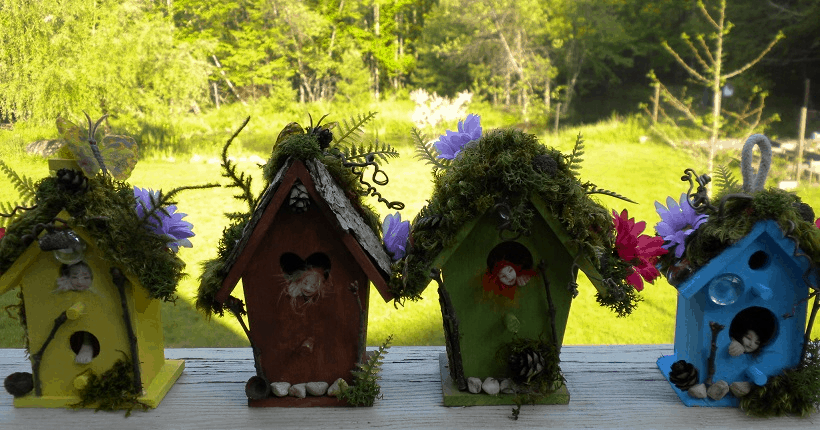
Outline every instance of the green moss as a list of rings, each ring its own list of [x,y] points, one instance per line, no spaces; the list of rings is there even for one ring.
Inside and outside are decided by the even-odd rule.
[[[606,286],[605,304],[622,315],[630,313],[638,299],[624,280],[630,268],[619,259],[613,257],[615,251],[612,217],[609,211],[589,196],[595,185],[580,182],[575,173],[581,152],[574,153],[574,159],[539,143],[536,136],[513,129],[497,129],[487,132],[469,148],[465,150],[445,169],[434,171],[434,191],[427,205],[414,220],[410,240],[411,247],[405,259],[396,263],[391,284],[392,293],[401,299],[417,300],[430,280],[431,263],[445,249],[455,244],[458,232],[467,223],[502,203],[509,208],[507,229],[527,235],[538,214],[531,202],[537,197],[544,202],[548,211],[555,216],[580,250],[581,254],[596,266],[603,277],[601,283]]]
[[[64,209],[72,216],[65,221],[70,228],[79,228],[89,233],[96,245],[110,262],[139,277],[140,282],[151,297],[169,301],[174,300],[176,287],[184,275],[185,263],[166,247],[166,239],[146,229],[138,218],[135,209],[136,203],[132,187],[126,183],[112,180],[108,177],[98,176],[88,179],[89,191],[78,193],[66,192],[59,187],[55,178],[48,177],[40,181],[36,197],[37,208],[24,213],[13,221],[0,244],[0,273],[9,269],[32,242],[44,225],[54,222],[60,211]],[[63,224],[57,221],[58,227]]]
[[[126,417],[130,415],[131,411],[136,408],[145,410],[150,409],[148,405],[138,400],[139,394],[135,392],[133,381],[134,374],[131,361],[124,358],[116,361],[112,368],[100,375],[88,370],[88,384],[78,392],[80,399],[78,403],[71,405],[72,408],[94,407],[98,411],[126,410]]]
[[[512,413],[513,419],[517,419],[522,405],[527,404],[535,404],[541,397],[554,391],[562,386],[565,382],[559,365],[560,361],[559,354],[553,344],[545,342],[540,339],[533,339],[517,338],[502,346],[496,354],[496,358],[502,365],[507,366],[510,357],[529,351],[535,351],[544,359],[545,365],[542,371],[522,383],[518,383],[520,388],[526,389],[526,393],[516,393],[514,401],[516,405]],[[516,377],[511,373],[510,377]]]
[[[816,339],[807,345],[807,356],[797,367],[786,370],[781,374],[769,379],[765,386],[757,386],[748,394],[741,399],[740,406],[749,415],[765,417],[791,415],[807,416],[820,410],[820,340]]]

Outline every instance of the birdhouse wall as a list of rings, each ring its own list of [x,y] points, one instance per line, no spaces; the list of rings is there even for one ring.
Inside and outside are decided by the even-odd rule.
[[[84,261],[90,268],[93,276],[91,287],[84,291],[56,291],[58,279],[61,275],[62,264],[57,261],[51,252],[38,252],[22,277],[20,283],[24,297],[30,350],[33,355],[42,347],[54,325],[54,320],[71,307],[79,311],[76,319],[68,319],[57,331],[55,336],[45,350],[40,367],[40,376],[43,397],[75,397],[74,378],[90,369],[98,375],[108,370],[130,350],[126,329],[123,320],[120,296],[111,279],[109,264],[93,252],[87,252]],[[143,385],[152,380],[164,363],[164,350],[158,301],[148,299],[147,292],[140,286],[129,283],[126,287],[127,302],[140,349],[140,360]],[[74,362],[79,350],[87,339],[91,340],[95,355],[89,364]],[[136,290],[140,298],[135,300],[132,294]],[[91,337],[86,337],[83,332],[89,333]]]
[[[800,265],[792,254],[786,252],[777,241],[782,240],[765,233],[745,244],[741,249],[734,248],[726,251],[680,286],[680,290],[691,292],[694,287],[699,289],[687,299],[686,293],[679,296],[675,343],[675,353],[678,360],[686,360],[705,372],[711,349],[712,334],[709,323],[713,321],[724,326],[716,338],[715,380],[736,381],[753,381],[753,368],[768,376],[776,375],[784,369],[797,365],[800,359],[806,320],[806,296],[808,288],[803,279],[806,267]],[[726,274],[736,274],[743,283],[743,289],[734,303],[722,306],[711,299],[709,284],[714,278]],[[755,330],[764,342],[758,351],[734,357],[729,355],[728,347],[733,338],[739,341],[748,329]],[[786,249],[793,249],[793,243],[785,243]]]
[[[488,215],[478,222],[447,260],[442,269],[444,283],[453,303],[459,324],[460,346],[465,377],[499,377],[507,374],[506,361],[496,356],[500,347],[513,340],[513,333],[504,325],[507,314],[513,314],[521,324],[518,333],[519,338],[540,339],[550,343],[552,338],[549,317],[549,309],[544,281],[539,273],[522,286],[516,287],[514,300],[485,290],[481,280],[488,269],[488,257],[493,248],[507,241],[500,239],[495,218]],[[535,270],[539,261],[544,260],[551,293],[556,310],[555,326],[558,346],[562,342],[571,303],[571,296],[567,289],[571,276],[572,259],[547,224],[540,220],[535,220],[531,236],[522,236],[514,241],[526,247],[532,258],[531,270]]]
[[[368,279],[340,238],[340,232],[333,221],[328,221],[313,201],[307,212],[295,214],[285,205],[281,207],[260,245],[242,273],[242,279],[252,340],[261,353],[261,363],[267,378],[272,382],[280,381],[294,383],[326,381],[331,382],[340,377],[350,381],[350,372],[358,361],[360,339],[366,339],[366,324],[369,289]],[[363,308],[364,324],[360,324],[360,308],[356,296],[351,290],[352,283],[358,283],[358,296]]]

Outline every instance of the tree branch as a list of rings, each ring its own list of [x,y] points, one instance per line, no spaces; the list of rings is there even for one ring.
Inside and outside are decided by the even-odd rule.
[[[721,79],[728,79],[737,75],[745,71],[760,61],[774,46],[781,39],[785,37],[781,31],[775,37],[763,51],[753,60],[745,65],[741,68],[736,70],[721,77]]]
[[[667,42],[663,42],[662,45],[675,59],[687,72],[695,78],[703,83],[703,84],[708,85],[711,81],[703,76],[691,67],[669,46]]]

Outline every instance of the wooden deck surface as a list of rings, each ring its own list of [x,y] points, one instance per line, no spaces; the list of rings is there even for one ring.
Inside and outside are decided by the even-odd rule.
[[[679,400],[654,363],[658,357],[672,352],[672,345],[617,345],[613,346],[563,346],[561,359],[571,398],[569,405],[523,406],[518,422],[510,419],[511,406],[443,407],[438,357],[444,347],[393,347],[388,350],[381,376],[383,398],[377,400],[373,408],[248,408],[243,385],[253,373],[251,348],[234,348],[166,349],[166,358],[185,359],[184,373],[156,410],[136,411],[127,419],[122,412],[95,412],[91,410],[34,409],[14,408],[12,397],[3,390],[0,394],[0,429],[182,429],[247,429],[313,428],[322,429],[370,428],[573,428],[755,428],[776,429],[783,428],[820,429],[820,413],[807,418],[790,417],[763,419],[749,417],[737,409],[709,408],[687,408]],[[0,374],[3,378],[13,372],[30,370],[29,363],[21,349],[0,349]]]

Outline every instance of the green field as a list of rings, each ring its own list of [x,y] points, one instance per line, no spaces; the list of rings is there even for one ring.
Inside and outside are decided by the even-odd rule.
[[[638,119],[629,118],[622,120],[615,119],[554,134],[547,134],[537,127],[530,129],[546,144],[568,153],[580,132],[587,143],[580,178],[640,202],[636,205],[605,196],[598,198],[603,205],[619,211],[627,207],[631,216],[647,222],[649,234],[658,218],[652,203],[671,195],[677,198],[689,186],[679,180],[687,166],[703,171],[704,161],[692,149],[674,149],[651,139],[642,142],[641,136],[649,135]],[[329,106],[306,106],[299,118],[288,119],[281,115],[239,111],[225,116],[190,117],[187,121],[198,123],[187,136],[175,136],[173,146],[144,155],[129,180],[132,185],[168,190],[178,186],[215,182],[226,183],[220,176],[220,165],[208,161],[216,158],[223,142],[245,114],[253,114],[249,128],[242,133],[231,154],[237,158],[241,170],[257,178],[255,184],[261,183],[261,170],[252,162],[241,158],[255,155],[264,158],[277,133],[289,120],[305,121],[307,111],[314,113]],[[179,285],[177,302],[163,304],[163,320],[167,347],[213,347],[244,346],[248,343],[235,319],[226,317],[208,320],[193,308],[202,261],[215,257],[217,243],[227,222],[223,213],[240,207],[242,203],[232,198],[232,190],[220,188],[183,192],[178,199],[179,210],[188,214],[187,220],[194,224],[193,248],[180,250],[180,256],[186,261],[188,277]],[[573,304],[565,337],[565,344],[613,344],[672,343],[674,334],[676,291],[662,279],[646,287],[641,294],[644,300],[630,317],[622,318],[596,304],[592,285],[582,276],[579,295]],[[411,126],[407,106],[393,103],[372,107],[382,111],[378,123],[367,132],[389,142],[399,149],[401,156],[383,167],[390,177],[390,183],[381,193],[390,200],[401,200],[407,204],[401,218],[411,220],[424,204],[431,191],[431,171],[420,161],[415,159],[409,137]],[[442,345],[444,341],[436,288],[428,288],[420,301],[401,304],[384,303],[375,290],[371,291],[368,345],[380,344],[391,333],[395,345]],[[48,136],[48,130],[24,132],[0,130],[0,157],[21,173],[37,179],[47,174],[46,160],[23,153],[22,147],[27,142]],[[0,347],[22,347],[22,331],[16,321],[0,314]],[[479,105],[474,111],[482,115],[485,129],[514,123],[516,117]],[[820,208],[820,189],[803,185],[796,192],[814,208]],[[16,193],[4,177],[0,182],[0,201],[15,201]],[[17,294],[13,291],[0,296],[0,308],[15,303]],[[371,205],[385,215],[389,210],[373,201]],[[719,162],[727,162],[739,154],[724,154]],[[779,170],[768,185],[773,186],[777,177],[786,174]],[[814,336],[820,336],[820,328],[815,327]]]

